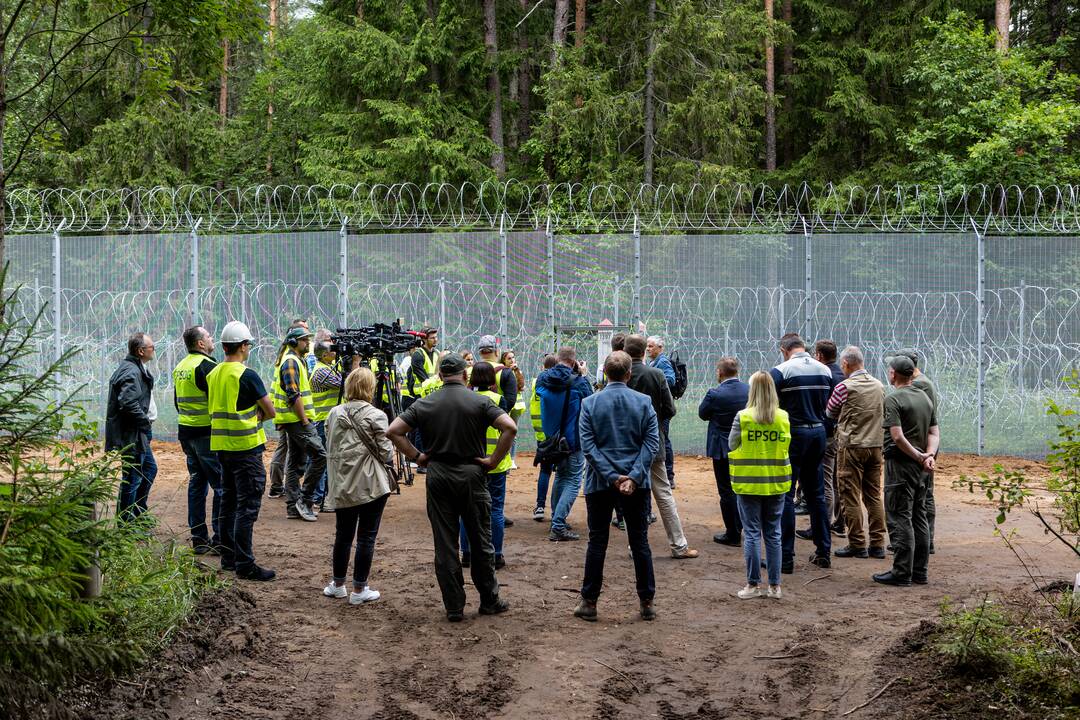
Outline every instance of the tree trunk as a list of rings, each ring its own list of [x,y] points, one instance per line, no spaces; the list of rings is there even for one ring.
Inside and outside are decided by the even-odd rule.
[[[645,61],[644,114],[644,169],[643,184],[652,185],[654,181],[655,119],[654,92],[654,72],[653,59],[656,47],[655,30],[656,6],[656,0],[648,0],[647,11],[647,49]]]
[[[569,6],[570,0],[555,0],[555,7],[553,27],[553,34],[551,64],[552,68],[558,67],[561,62],[561,51],[565,44],[569,18]]]
[[[438,88],[441,87],[441,73],[436,61],[432,61],[428,72],[430,84]],[[436,0],[427,0],[426,5],[428,18],[431,23],[433,28],[436,27],[438,14],[438,10],[435,4]]]
[[[358,26],[363,23],[364,17],[364,0],[356,0],[355,5],[355,15],[356,23]]]
[[[4,266],[5,258],[6,198],[7,170],[4,161],[4,139],[6,120],[6,36],[0,32],[0,269]],[[0,21],[6,20],[0,13]]]
[[[274,40],[278,24],[278,14],[279,0],[269,0],[269,21],[268,46],[271,71],[271,78],[273,77]],[[270,141],[270,133],[272,129],[274,109],[273,104],[274,87],[271,79],[268,91],[267,122],[267,137]],[[271,177],[273,170],[273,160],[272,151],[268,149],[266,168],[266,175]]]
[[[765,119],[765,131],[766,157],[765,162],[767,171],[775,171],[776,167],[775,89],[775,67],[773,35],[773,0],[765,0],[765,10],[767,26],[767,34],[765,43],[765,86],[766,96]]]
[[[794,35],[791,28],[793,19],[792,0],[783,0],[782,13],[782,18],[789,32],[789,39],[784,45],[782,65],[782,72],[784,77],[783,90],[784,95],[783,104],[783,117],[787,131],[784,136],[784,166],[790,166],[794,161],[794,133],[790,130],[793,128],[794,100]]]
[[[575,25],[575,47],[579,50],[583,47],[585,38],[586,20],[586,0],[576,0]],[[575,106],[579,108],[583,106],[583,99],[581,95],[575,96]]]
[[[224,128],[228,115],[229,77],[230,55],[230,43],[227,39],[223,41],[223,54],[222,71],[220,77],[220,83],[218,105],[218,109],[222,127]]]
[[[488,89],[492,102],[489,118],[489,130],[490,138],[495,147],[491,157],[491,167],[499,178],[505,177],[506,167],[502,112],[501,81],[498,70],[498,56],[496,14],[495,0],[484,0],[484,23],[485,55],[489,66]]]
[[[996,47],[998,51],[1004,53],[1008,51],[1009,47],[1009,36],[1011,13],[1011,7],[1010,0],[996,0],[995,5],[995,25],[997,33]]]
[[[524,24],[517,28],[518,36],[518,48],[521,58],[517,73],[517,91],[518,107],[517,130],[517,142],[519,147],[527,141],[529,135],[530,125],[531,93],[531,78],[530,63],[528,54],[529,46],[527,30]],[[523,16],[530,10],[530,0],[520,0]]]

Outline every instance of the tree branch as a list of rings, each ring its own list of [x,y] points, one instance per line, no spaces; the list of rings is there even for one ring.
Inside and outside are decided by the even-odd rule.
[[[6,40],[14,25],[26,4],[28,0],[20,0],[19,4],[13,12],[8,24],[0,36],[6,44]]]
[[[1044,517],[1036,505],[1036,509],[1031,511],[1034,516],[1038,518],[1045,528],[1059,540],[1073,551],[1078,556],[1080,556],[1080,548],[1078,548],[1076,544],[1070,542],[1058,532],[1054,530]]]

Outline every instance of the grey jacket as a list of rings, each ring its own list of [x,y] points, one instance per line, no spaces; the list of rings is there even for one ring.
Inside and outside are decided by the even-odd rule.
[[[137,357],[128,354],[110,377],[105,427],[105,450],[121,450],[130,446],[128,453],[138,455],[148,450],[151,425],[148,414],[154,378]]]
[[[352,507],[373,501],[391,492],[390,480],[385,464],[392,458],[392,446],[386,435],[388,424],[386,415],[369,403],[362,401],[353,401],[334,407],[329,413],[326,423],[328,485],[326,503],[334,509]],[[369,446],[379,449],[380,457],[373,456]]]

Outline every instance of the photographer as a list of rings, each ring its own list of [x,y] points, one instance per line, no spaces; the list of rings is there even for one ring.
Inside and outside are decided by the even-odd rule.
[[[426,325],[420,332],[424,339],[419,347],[412,352],[406,378],[405,386],[402,390],[402,401],[403,409],[408,408],[414,402],[421,397],[421,388],[424,382],[430,378],[436,376],[439,359],[439,353],[436,347],[438,339],[438,329]],[[418,428],[411,439],[414,445],[423,453],[424,447],[423,438]],[[426,468],[417,468],[417,472],[421,474],[426,473]]]

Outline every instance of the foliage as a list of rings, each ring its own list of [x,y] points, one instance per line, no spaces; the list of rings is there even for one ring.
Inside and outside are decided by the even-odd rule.
[[[0,435],[4,438],[0,479],[0,636],[0,715],[9,716],[79,676],[115,672],[132,666],[167,639],[172,629],[189,613],[199,593],[210,584],[189,550],[169,546],[149,537],[150,520],[121,526],[112,519],[96,516],[94,507],[104,507],[114,495],[122,461],[116,452],[101,457],[97,444],[97,430],[77,403],[59,394],[59,378],[75,353],[67,353],[45,370],[31,367],[39,317],[25,322],[13,313],[15,291],[4,290],[4,275],[0,271]],[[85,598],[90,567],[100,566],[104,578],[100,598]],[[65,427],[71,439],[60,440],[60,429]]]

